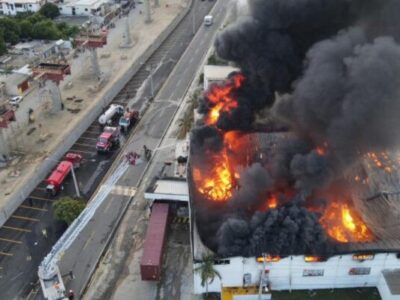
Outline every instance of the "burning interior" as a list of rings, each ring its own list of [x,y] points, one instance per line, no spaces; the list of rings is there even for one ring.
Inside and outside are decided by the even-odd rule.
[[[398,43],[397,20],[393,12],[400,11],[400,1],[307,0],[303,1],[249,0],[251,16],[239,20],[218,36],[216,43],[217,53],[223,58],[235,62],[242,70],[230,76],[224,84],[211,86],[202,99],[199,108],[204,117],[192,131],[189,184],[196,227],[202,242],[220,257],[237,256],[259,256],[265,253],[282,256],[296,254],[329,256],[340,253],[400,251],[399,156],[397,152],[400,141],[400,47]]]

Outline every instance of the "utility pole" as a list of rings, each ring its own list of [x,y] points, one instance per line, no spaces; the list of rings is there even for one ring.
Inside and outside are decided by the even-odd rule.
[[[151,17],[151,13],[150,0],[145,0],[145,15],[146,13],[145,23],[151,23],[152,21]]]
[[[192,34],[195,35],[196,31],[195,16],[196,6],[196,2],[197,4],[196,0],[194,0],[194,2],[192,10]]]

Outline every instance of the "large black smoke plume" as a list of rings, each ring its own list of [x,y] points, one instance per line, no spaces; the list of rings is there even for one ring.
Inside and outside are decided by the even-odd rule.
[[[213,224],[211,232],[204,221],[207,211],[201,208],[201,201],[195,201],[199,209],[197,215],[199,232],[205,243],[222,256],[235,255],[258,255],[264,252],[292,254],[301,253],[329,253],[333,243],[327,237],[318,221],[319,215],[306,209],[304,204],[318,190],[328,187],[334,181],[365,152],[392,149],[400,145],[400,47],[398,43],[400,36],[400,0],[249,0],[251,15],[240,19],[218,36],[215,45],[219,56],[237,64],[246,78],[243,85],[236,91],[238,106],[229,113],[222,113],[215,127],[200,126],[192,133],[192,160],[195,164],[210,146],[203,144],[206,140],[216,151],[222,145],[221,132],[233,130],[251,131],[259,113],[270,107],[276,122],[285,122],[296,138],[284,140],[278,146],[273,157],[266,162],[261,161],[244,170],[231,200],[212,220],[207,216],[209,223]],[[284,187],[289,187],[294,194],[286,195],[282,205],[276,209],[260,212],[256,208],[269,194]],[[205,96],[200,106],[202,113],[207,113],[210,106]]]

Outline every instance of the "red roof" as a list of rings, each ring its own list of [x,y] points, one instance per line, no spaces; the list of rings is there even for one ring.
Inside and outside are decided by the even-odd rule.
[[[169,208],[169,204],[165,203],[154,203],[152,209],[151,217],[150,218],[145,240],[144,244],[143,255],[141,261],[141,265],[152,266],[160,266],[163,252],[164,239],[165,239],[168,221]]]
[[[64,178],[68,175],[71,169],[72,165],[72,163],[68,161],[62,161],[47,179],[46,182],[49,184],[59,185],[63,182]]]

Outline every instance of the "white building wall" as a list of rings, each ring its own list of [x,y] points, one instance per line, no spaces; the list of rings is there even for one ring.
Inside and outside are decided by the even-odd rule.
[[[293,256],[282,259],[278,262],[266,263],[266,270],[269,270],[269,278],[272,290],[307,289],[344,288],[371,286],[378,286],[382,270],[400,268],[400,259],[397,259],[396,254],[376,254],[372,260],[359,261],[353,260],[352,255],[335,256],[323,262],[308,263],[304,261],[304,256]],[[215,265],[215,269],[221,274],[222,279],[215,278],[214,282],[210,284],[208,290],[211,292],[221,292],[221,286],[232,287],[243,286],[243,275],[247,273],[251,274],[251,281],[252,285],[258,285],[263,264],[256,262],[255,258],[249,258],[235,257],[230,259],[230,264],[222,265]],[[194,289],[196,294],[205,292],[205,287],[201,287],[201,281],[198,273],[194,273]],[[351,275],[349,273],[352,268],[370,268],[369,274],[365,275]],[[323,276],[304,276],[305,269],[311,272],[323,272]]]
[[[35,3],[27,3],[23,1],[19,1],[7,0],[8,1],[1,2],[2,6],[2,10],[4,15],[15,15],[18,13],[27,12],[32,11],[30,12],[35,12],[39,11],[43,3],[42,1],[39,1]]]
[[[89,16],[93,15],[93,11],[99,11],[102,9],[97,5],[99,4],[93,5],[86,5],[78,4],[74,5],[71,3],[65,3],[67,4],[63,4],[59,5],[60,9],[60,13],[61,15],[65,15],[72,16],[72,15],[79,16]],[[75,14],[73,14],[73,8],[75,8]]]

